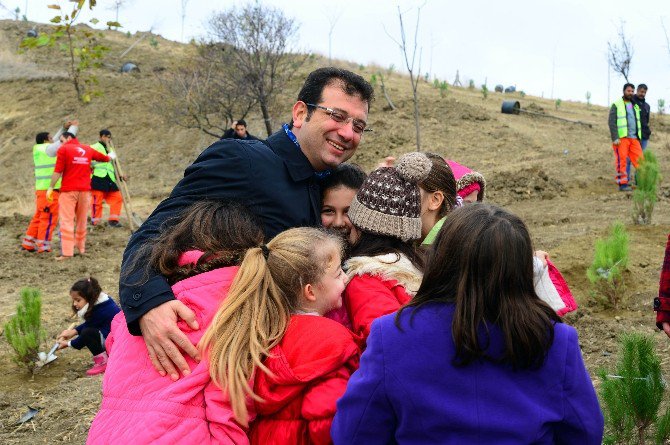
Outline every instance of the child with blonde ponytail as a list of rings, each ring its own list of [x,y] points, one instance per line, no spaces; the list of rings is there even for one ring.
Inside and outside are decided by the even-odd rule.
[[[322,315],[341,306],[346,277],[340,266],[343,247],[340,237],[315,228],[294,228],[279,234],[266,245],[248,250],[226,298],[199,345],[210,362],[210,376],[229,396],[235,417],[240,424],[248,422],[247,401],[251,397],[255,402],[256,420],[251,424],[250,439],[253,444],[331,444],[330,428],[335,411],[336,401],[344,392],[349,377],[357,367],[360,352],[351,332],[340,324]]]

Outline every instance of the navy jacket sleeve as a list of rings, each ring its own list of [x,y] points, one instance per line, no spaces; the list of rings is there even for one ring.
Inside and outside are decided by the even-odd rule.
[[[334,444],[383,444],[394,443],[394,438],[397,421],[393,407],[388,397],[385,381],[385,372],[382,327],[380,320],[375,320],[372,325],[366,349],[361,358],[360,367],[349,380],[345,394],[337,401],[337,410],[332,424],[331,433]]]
[[[129,331],[134,335],[140,335],[139,319],[150,310],[175,298],[166,279],[156,271],[147,266],[148,252],[141,247],[157,237],[163,224],[179,215],[186,207],[202,199],[234,199],[244,202],[250,200],[249,173],[251,163],[248,151],[254,149],[247,144],[242,144],[233,139],[218,141],[202,152],[198,158],[185,170],[184,177],[175,187],[170,196],[161,203],[130,239],[123,256],[119,286],[121,305],[127,321]]]

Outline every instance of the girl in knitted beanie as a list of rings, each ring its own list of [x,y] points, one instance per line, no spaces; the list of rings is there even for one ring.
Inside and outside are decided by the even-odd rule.
[[[457,182],[457,191],[459,196],[467,203],[479,202],[483,201],[485,195],[486,183],[484,176],[481,173],[474,171],[467,167],[451,160],[446,161],[451,168]]]
[[[353,225],[352,236],[355,240],[349,260],[345,261],[345,269],[350,280],[344,292],[343,300],[355,333],[366,339],[372,323],[376,318],[395,311],[410,300],[418,289],[422,278],[423,258],[414,243],[422,237],[421,204],[421,193],[418,183],[431,171],[432,163],[425,155],[406,162],[402,168],[384,167],[374,170],[365,181],[351,203],[348,216]]]

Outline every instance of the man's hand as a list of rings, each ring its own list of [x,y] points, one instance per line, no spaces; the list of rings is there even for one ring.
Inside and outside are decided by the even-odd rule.
[[[235,130],[238,122],[236,119],[235,121],[233,121],[231,125],[231,129]]]
[[[666,322],[663,322],[662,325],[663,330],[668,337],[670,337],[670,323]]]
[[[200,361],[200,354],[197,348],[193,345],[185,334],[178,328],[177,323],[179,319],[184,320],[191,329],[199,329],[194,313],[180,301],[173,300],[156,307],[145,314],[139,321],[140,328],[146,344],[150,358],[155,369],[164,377],[167,373],[175,382],[179,377],[178,369],[185,376],[191,373],[183,354],[182,350],[196,361]]]
[[[58,341],[59,345],[58,350],[63,349],[68,347],[68,341],[64,340],[60,340]]]
[[[114,151],[110,151],[108,154],[108,157],[112,160],[118,159],[117,158],[117,156],[115,152]]]
[[[49,203],[53,202],[53,188],[49,187],[46,192],[46,199]]]
[[[617,138],[617,139],[612,142],[612,143],[614,146],[618,146],[620,143],[620,139]]]

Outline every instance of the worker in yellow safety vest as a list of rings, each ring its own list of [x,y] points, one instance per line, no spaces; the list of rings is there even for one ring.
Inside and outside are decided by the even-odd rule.
[[[36,135],[36,143],[32,149],[35,179],[35,195],[36,209],[22,240],[21,249],[30,252],[51,252],[52,248],[51,241],[58,222],[58,202],[59,190],[61,182],[57,182],[52,195],[52,201],[47,201],[46,194],[56,162],[55,156],[61,144],[58,139],[61,133],[67,130],[76,134],[78,121],[68,121],[56,134],[55,143],[49,132],[41,132]]]
[[[627,159],[630,159],[631,164],[637,169],[639,163],[643,158],[643,154],[641,146],[642,130],[639,106],[633,102],[634,84],[626,83],[623,88],[623,96],[612,104],[609,115],[608,123],[615,157],[616,171],[617,172],[616,179],[620,191],[631,191],[632,188],[629,183],[630,179],[626,171]]]
[[[119,221],[123,202],[122,196],[119,190],[113,164],[110,162],[101,162],[93,161],[92,166],[93,170],[91,180],[91,224],[96,225],[101,222],[103,210],[103,202],[106,202],[110,208],[108,219],[108,225],[111,227],[122,227]],[[111,131],[104,129],[99,132],[99,141],[91,146],[95,150],[105,155],[109,154],[109,146],[112,139]]]

